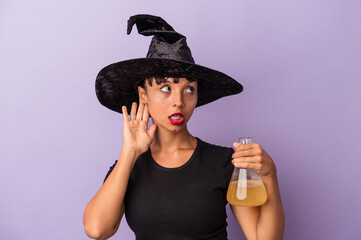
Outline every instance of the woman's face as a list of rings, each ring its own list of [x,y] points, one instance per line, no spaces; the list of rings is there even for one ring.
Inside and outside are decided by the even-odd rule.
[[[185,78],[178,78],[178,83],[174,82],[174,78],[167,78],[165,82],[158,85],[153,78],[152,81],[152,86],[149,85],[147,80],[145,80],[145,88],[138,87],[138,91],[140,98],[140,102],[147,103],[150,114],[154,123],[158,125],[158,128],[164,128],[173,132],[177,132],[184,128],[191,117],[197,103],[197,81],[190,82]]]

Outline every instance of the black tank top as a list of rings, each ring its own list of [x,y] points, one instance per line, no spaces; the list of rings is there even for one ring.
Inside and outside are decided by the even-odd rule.
[[[227,240],[226,203],[227,205],[226,195],[233,168],[231,156],[234,152],[233,148],[219,146],[207,143],[197,138],[197,146],[189,160],[182,166],[175,168],[165,168],[155,162],[149,149],[138,158],[131,173],[125,197],[125,216],[128,224],[135,234],[137,240],[158,240],[162,239],[173,240],[202,239]],[[104,182],[114,167],[116,162],[110,169]]]

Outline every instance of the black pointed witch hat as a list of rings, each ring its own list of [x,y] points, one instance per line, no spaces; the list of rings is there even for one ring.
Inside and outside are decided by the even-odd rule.
[[[165,21],[161,18],[156,16],[142,14],[133,16],[128,21],[127,34],[130,34],[134,23],[137,27],[138,33],[147,36],[153,35],[151,43],[146,57],[128,60],[115,63],[107,66],[100,71],[96,79],[96,91],[97,97],[101,104],[112,110],[122,113],[122,106],[126,105],[129,114],[132,102],[139,102],[139,99],[137,86],[147,77],[182,77],[194,79],[198,79],[198,84],[202,86],[198,92],[198,99],[196,107],[209,103],[223,97],[240,93],[243,89],[242,85],[224,73],[196,64],[195,63],[190,50],[186,42],[186,37],[178,33]]]

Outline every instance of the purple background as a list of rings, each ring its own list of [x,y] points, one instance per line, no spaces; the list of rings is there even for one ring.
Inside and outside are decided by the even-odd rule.
[[[0,239],[8,240],[67,239],[86,239],[83,229],[82,214],[87,203],[100,187],[110,165],[118,158],[122,143],[122,116],[101,106],[95,97],[94,84],[96,75],[101,68],[113,62],[145,56],[151,39],[134,33],[126,36],[126,22],[132,14],[147,13],[162,16],[179,32],[187,36],[196,62],[224,72],[240,81],[244,86],[244,92],[238,96],[227,97],[196,110],[189,124],[191,133],[209,142],[229,147],[240,136],[252,136],[273,158],[276,163],[286,219],[285,239],[361,239],[360,135],[361,69],[361,1],[334,0],[264,1],[199,1],[98,1],[90,0],[68,1],[20,1],[1,0],[0,5],[0,133]],[[228,207],[229,239],[243,239],[241,230]],[[124,218],[119,230],[112,239],[135,239]]]

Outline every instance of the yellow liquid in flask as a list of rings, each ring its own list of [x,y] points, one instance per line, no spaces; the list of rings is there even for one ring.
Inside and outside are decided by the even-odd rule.
[[[262,182],[257,180],[252,180],[242,180],[245,182],[237,181],[231,181],[228,188],[227,195],[227,200],[231,205],[242,206],[258,206],[264,204],[267,200],[267,196],[266,191]]]

